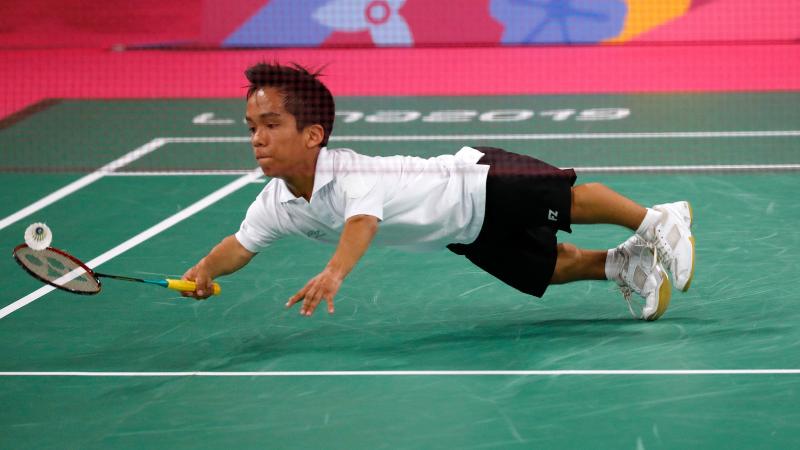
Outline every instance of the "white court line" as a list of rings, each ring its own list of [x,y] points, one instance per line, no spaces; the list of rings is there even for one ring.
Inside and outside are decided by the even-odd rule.
[[[378,142],[405,141],[508,140],[565,140],[620,139],[707,138],[781,137],[800,137],[800,130],[766,130],[762,131],[723,131],[669,132],[619,133],[583,133],[561,134],[486,134],[462,135],[332,135],[329,141],[374,141]],[[800,171],[800,164],[730,164],[708,165],[626,166],[606,166],[572,167],[576,171],[584,173],[610,173],[692,172],[735,171],[743,172],[760,171]],[[227,143],[248,142],[250,138],[241,136],[229,137],[163,137],[168,143]]]
[[[121,254],[206,208],[241,188],[251,183],[262,175],[261,170],[254,170],[249,174],[241,177],[217,190],[186,208],[173,215],[86,263],[90,268],[94,268]],[[55,289],[54,287],[47,285],[23,297],[0,310],[0,319],[27,305]],[[80,275],[79,270],[74,276]]]
[[[720,164],[718,165],[676,165],[654,166],[618,166],[574,167],[573,169],[578,172],[585,173],[606,173],[610,172],[621,173],[629,172],[634,173],[669,172],[731,172],[774,171],[795,171],[800,170],[800,164],[744,164],[738,165]]]
[[[616,133],[556,133],[534,134],[466,134],[444,135],[330,135],[330,141],[373,141],[378,142],[401,141],[443,141],[466,140],[581,140],[604,139],[665,139],[688,138],[734,138],[757,137],[793,137],[800,136],[800,130],[765,130],[763,131],[708,131],[686,132],[648,132]],[[248,142],[251,138],[243,136],[232,136],[230,137],[168,137],[162,138],[171,143],[200,143],[223,142]]]
[[[78,190],[98,180],[104,176],[140,158],[164,145],[166,141],[160,138],[156,138],[142,146],[107,164],[87,175],[57,190],[22,209],[0,220],[0,230],[1,230],[17,221],[34,213],[65,197]]]
[[[353,377],[362,376],[385,377],[420,376],[589,376],[593,375],[626,376],[654,375],[669,376],[710,375],[800,375],[800,369],[702,369],[696,370],[682,369],[680,370],[440,370],[374,371],[253,371],[231,372],[186,371],[166,372],[103,372],[81,371],[60,371],[40,372],[34,371],[0,372],[0,377]]]
[[[233,170],[195,170],[153,171],[117,171],[106,175],[109,176],[120,177],[131,176],[212,176],[223,175],[227,176],[232,175],[241,175],[249,173],[254,169],[235,169]]]

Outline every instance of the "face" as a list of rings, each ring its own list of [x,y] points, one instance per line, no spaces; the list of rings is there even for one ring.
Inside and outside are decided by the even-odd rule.
[[[267,87],[255,91],[248,99],[245,118],[250,132],[251,144],[256,160],[266,176],[288,179],[307,173],[310,165],[313,175],[313,167],[319,143],[315,143],[313,125],[301,131],[297,130],[295,117],[284,109],[283,102],[283,97],[277,89]]]

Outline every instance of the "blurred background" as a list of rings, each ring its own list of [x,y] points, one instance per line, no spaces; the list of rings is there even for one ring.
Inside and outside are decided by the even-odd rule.
[[[240,97],[244,66],[265,58],[315,66],[326,66],[327,81],[335,95],[432,95],[692,91],[771,90],[796,89],[800,83],[798,44],[800,37],[800,7],[792,0],[589,0],[247,0],[213,1],[135,0],[121,3],[93,0],[9,0],[0,4],[0,117],[6,118],[46,99],[217,97]]]

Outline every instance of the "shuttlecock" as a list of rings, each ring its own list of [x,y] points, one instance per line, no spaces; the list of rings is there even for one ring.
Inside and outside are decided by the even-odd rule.
[[[49,227],[43,223],[32,223],[26,230],[24,235],[26,244],[32,249],[38,251],[46,249],[52,243],[52,233]]]

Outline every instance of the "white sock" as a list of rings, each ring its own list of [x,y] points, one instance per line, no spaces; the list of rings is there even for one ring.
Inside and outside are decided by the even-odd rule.
[[[649,241],[652,240],[654,227],[661,217],[662,213],[651,208],[647,208],[647,212],[645,217],[641,223],[636,231],[636,234]]]
[[[608,280],[617,281],[621,280],[620,274],[621,270],[619,258],[616,249],[609,249],[607,253],[607,257],[605,263],[605,275]]]

